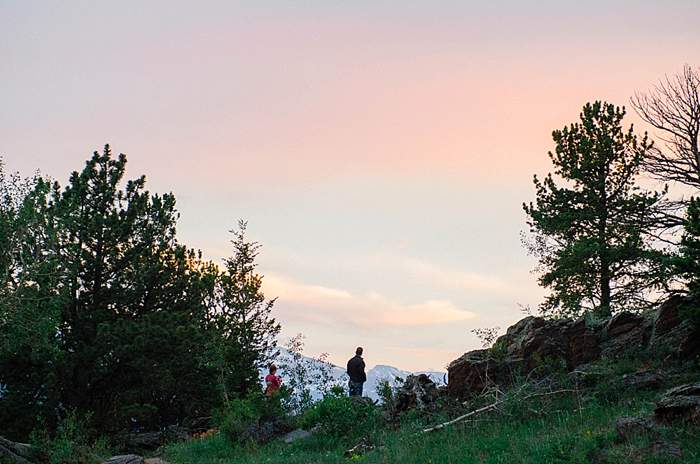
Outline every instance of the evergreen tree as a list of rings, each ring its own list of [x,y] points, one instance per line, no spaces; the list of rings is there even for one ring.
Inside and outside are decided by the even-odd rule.
[[[676,270],[686,281],[689,295],[692,303],[685,311],[696,323],[700,325],[700,311],[699,307],[700,299],[700,198],[691,198],[687,210],[685,228],[681,241],[680,251],[676,266]]]
[[[22,179],[17,175],[6,175],[0,162],[0,384],[2,391],[0,406],[0,435],[22,440],[36,425],[36,416],[45,415],[59,404],[57,377],[52,367],[60,362],[61,354],[57,338],[57,327],[59,319],[59,308],[55,301],[57,283],[57,256],[48,251],[46,244],[54,240],[47,222],[46,205],[51,185],[38,176],[28,179]]]
[[[31,401],[42,406],[49,426],[71,409],[83,417],[91,414],[98,431],[109,432],[131,428],[151,429],[208,414],[211,407],[216,406],[215,375],[206,346],[208,342],[206,296],[212,294],[216,274],[212,265],[202,262],[197,253],[179,244],[174,236],[177,214],[173,195],[151,195],[145,189],[145,177],[130,181],[121,189],[126,163],[126,156],[113,157],[107,145],[102,154],[95,153],[80,173],[74,171],[65,189],[40,182],[22,205],[25,210],[38,212],[37,236],[23,235],[18,245],[4,240],[2,245],[30,249],[47,265],[39,269],[29,261],[16,255],[10,281],[21,282],[26,292],[33,292],[15,313],[29,316],[33,304],[40,313],[52,316],[44,334],[55,346],[56,354],[51,358],[40,358],[14,350],[5,350],[0,361],[1,366],[13,366],[14,371],[0,370],[0,383],[8,383],[8,396],[23,391],[40,393]],[[4,411],[4,400],[0,406],[0,418],[13,422],[12,411]],[[43,378],[19,377],[19,372],[44,372]],[[3,308],[10,308],[9,299],[3,299]],[[17,328],[16,318],[8,323]],[[56,397],[53,405],[45,399]]]
[[[540,308],[543,313],[551,315],[576,315],[592,310],[602,317],[617,309],[634,309],[645,304],[648,291],[660,285],[664,279],[659,253],[650,248],[646,239],[653,230],[657,214],[656,209],[664,192],[645,193],[635,183],[641,162],[651,147],[646,135],[639,140],[631,126],[625,131],[622,126],[625,110],[608,103],[596,102],[584,105],[579,122],[552,133],[556,151],[549,153],[558,181],[550,173],[542,180],[535,176],[536,202],[523,205],[533,238],[526,243],[531,253],[539,258],[539,283],[551,291]]]
[[[243,396],[260,387],[258,368],[265,367],[276,344],[276,338],[280,331],[280,324],[272,317],[271,312],[276,299],[266,300],[262,288],[263,276],[256,272],[257,265],[255,261],[261,246],[256,242],[248,241],[245,235],[247,223],[239,220],[239,229],[232,231],[233,255],[224,260],[225,269],[218,275],[214,310],[210,314],[210,322],[217,336],[213,351],[217,353],[218,359],[219,383],[225,402],[233,396]]]

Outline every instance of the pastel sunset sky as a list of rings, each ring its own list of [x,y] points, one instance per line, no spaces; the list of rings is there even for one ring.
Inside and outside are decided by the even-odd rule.
[[[365,346],[367,364],[390,364],[406,369],[442,369],[452,359],[480,344],[470,329],[510,325],[523,316],[517,304],[536,306],[543,294],[531,272],[535,263],[519,243],[526,222],[520,204],[533,198],[532,174],[548,172],[552,130],[574,121],[585,102],[600,99],[627,106],[632,93],[649,89],[664,75],[679,72],[684,64],[700,65],[699,1],[320,1],[18,1],[0,0],[0,154],[9,168],[29,175],[36,169],[61,181],[106,143],[129,156],[129,177],[146,174],[151,192],[174,191],[181,214],[179,239],[217,261],[229,254],[228,233],[240,217],[249,221],[250,236],[264,245],[259,261],[267,296],[279,296],[275,314],[283,325],[283,339],[302,331],[307,337],[307,354],[329,353],[331,360],[343,364],[357,345]]]

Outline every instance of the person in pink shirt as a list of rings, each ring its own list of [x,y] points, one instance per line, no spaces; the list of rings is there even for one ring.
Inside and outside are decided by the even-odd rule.
[[[265,391],[266,396],[270,396],[274,394],[281,387],[282,381],[280,377],[276,375],[277,370],[277,366],[274,364],[270,364],[269,369],[269,373],[265,378],[265,382],[266,386]]]

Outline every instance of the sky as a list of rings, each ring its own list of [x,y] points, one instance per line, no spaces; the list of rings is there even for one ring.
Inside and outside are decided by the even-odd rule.
[[[174,192],[179,203],[179,239],[217,262],[230,253],[229,232],[241,218],[248,221],[249,236],[263,245],[259,260],[266,296],[278,298],[274,313],[283,326],[282,341],[301,331],[306,337],[306,354],[326,353],[341,366],[362,344],[368,365],[387,364],[410,370],[444,369],[451,360],[481,344],[471,329],[500,326],[500,332],[524,316],[522,306],[536,307],[544,295],[531,271],[536,263],[521,246],[521,234],[526,228],[522,204],[535,198],[531,175],[548,172],[552,131],[575,121],[584,103],[601,99],[629,107],[629,97],[688,65],[700,66],[700,2],[690,1],[340,1],[64,1],[0,0],[0,154],[8,168],[28,175],[38,170],[63,182],[106,142],[129,158],[128,177],[146,174],[151,192]],[[647,130],[632,113],[627,121]]]

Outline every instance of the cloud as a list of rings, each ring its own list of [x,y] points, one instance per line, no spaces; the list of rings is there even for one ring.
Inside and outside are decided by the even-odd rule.
[[[452,301],[435,299],[406,304],[401,303],[375,292],[362,295],[354,294],[345,290],[298,282],[286,276],[268,273],[265,278],[265,290],[268,295],[279,297],[278,312],[285,319],[289,318],[324,324],[340,324],[366,328],[413,327],[442,324],[467,320],[475,318],[477,314],[459,308]]]
[[[454,288],[472,290],[502,290],[506,285],[502,280],[494,276],[483,274],[462,271],[436,266],[430,263],[414,258],[400,258],[400,263],[406,272],[422,279],[434,285],[447,288]]]

